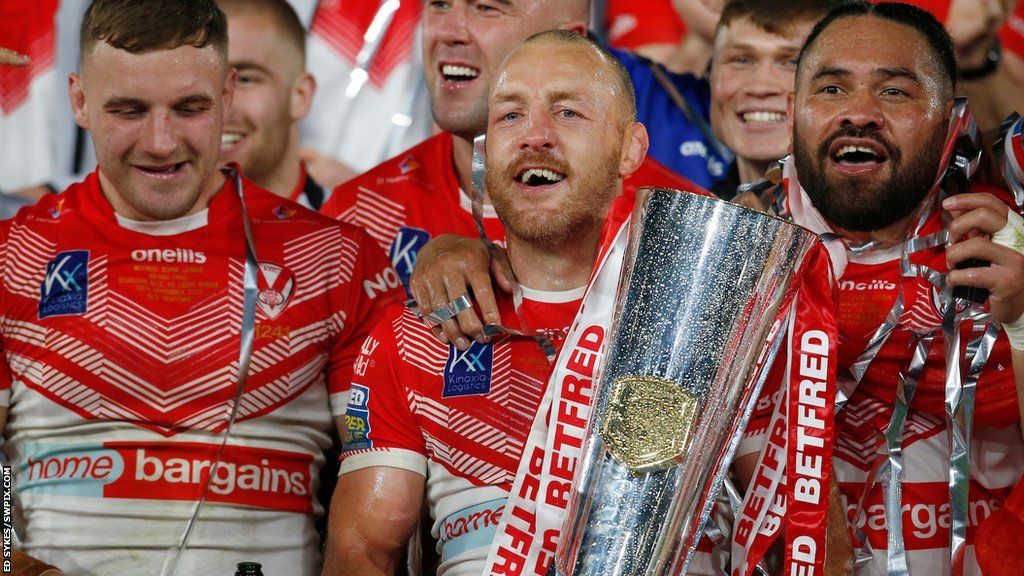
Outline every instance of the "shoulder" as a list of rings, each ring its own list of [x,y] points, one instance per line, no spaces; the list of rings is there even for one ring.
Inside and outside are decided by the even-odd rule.
[[[442,132],[403,152],[360,175],[336,187],[323,210],[330,215],[330,205],[347,197],[356,196],[361,189],[368,189],[382,193],[399,193],[404,190],[415,189],[422,184],[439,178],[439,170],[452,170],[450,161],[452,142],[452,134]]]

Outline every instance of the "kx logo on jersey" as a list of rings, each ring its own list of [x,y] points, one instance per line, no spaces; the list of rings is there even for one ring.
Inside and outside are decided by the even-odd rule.
[[[55,316],[84,314],[87,310],[88,298],[88,274],[89,252],[85,250],[59,252],[54,259],[47,264],[46,271],[40,290],[39,311],[39,319]]]
[[[493,363],[493,345],[474,343],[467,351],[461,351],[450,345],[450,351],[444,372],[444,378],[443,397],[451,397],[484,394],[489,394]]]
[[[425,231],[416,228],[402,227],[398,232],[389,250],[389,257],[403,284],[407,286],[410,277],[415,264],[418,251],[430,240],[430,235]]]

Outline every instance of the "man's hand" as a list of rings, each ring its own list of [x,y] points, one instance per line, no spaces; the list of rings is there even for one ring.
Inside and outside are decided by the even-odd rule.
[[[471,339],[481,342],[486,340],[483,331],[484,324],[499,324],[500,319],[491,279],[492,273],[501,289],[511,293],[512,286],[503,269],[497,262],[493,262],[487,248],[479,239],[469,238],[453,234],[445,234],[432,239],[418,253],[414,270],[410,278],[410,290],[423,316],[430,314],[471,291],[483,318],[483,324],[472,307],[464,311],[453,319],[431,329],[442,342],[452,342],[461,351],[469,348]]]
[[[31,61],[28,56],[16,52],[6,48],[0,47],[0,65],[19,66],[17,67],[27,66]]]
[[[995,40],[998,28],[1006,17],[1006,10],[1000,0],[952,0],[946,24],[955,48],[958,64],[961,68],[970,69],[979,67],[984,61]]]
[[[969,286],[987,289],[989,293],[989,305],[993,318],[1004,324],[1013,322],[1024,316],[1024,255],[1019,250],[1024,247],[1011,248],[993,241],[991,237],[1007,225],[1009,209],[1005,204],[990,194],[963,194],[946,199],[942,206],[954,216],[949,226],[950,239],[955,242],[947,248],[946,252],[949,269],[947,280],[952,286]],[[983,260],[992,263],[987,267],[977,267],[955,270],[955,266],[969,259]]]
[[[300,161],[304,163],[309,174],[315,182],[328,191],[347,181],[357,175],[355,171],[335,159],[309,148],[305,148],[299,151]]]

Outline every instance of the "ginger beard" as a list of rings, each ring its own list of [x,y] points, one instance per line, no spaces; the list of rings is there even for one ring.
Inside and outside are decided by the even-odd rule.
[[[510,235],[534,245],[555,246],[571,241],[601,225],[605,217],[612,198],[617,194],[619,159],[621,155],[621,141],[602,158],[584,160],[578,163],[579,170],[572,169],[566,161],[548,152],[522,151],[504,166],[498,166],[488,159],[486,177],[486,189],[495,210]],[[525,166],[544,165],[563,179],[550,185],[548,178],[530,173]],[[554,186],[564,189],[548,192],[544,190]]]

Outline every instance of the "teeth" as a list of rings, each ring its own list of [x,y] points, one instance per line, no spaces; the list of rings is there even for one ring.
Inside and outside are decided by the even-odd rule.
[[[754,111],[752,112],[747,112],[742,115],[744,122],[751,123],[774,123],[783,122],[785,119],[785,114],[779,112],[763,111]]]
[[[520,177],[520,181],[523,183],[529,183],[534,178],[540,178],[551,183],[557,183],[564,179],[565,176],[550,170],[533,168],[535,169],[527,169]]]
[[[470,78],[474,78],[479,75],[479,71],[469,67],[454,65],[444,65],[442,68],[442,72],[444,76],[449,76]]]
[[[242,136],[240,134],[224,132],[222,135],[221,146],[229,146],[234,144],[241,140]]]
[[[840,149],[837,155],[838,157],[842,157],[848,154],[857,153],[862,153],[869,154],[873,156],[878,156],[872,149],[866,147],[860,146],[856,146],[848,145]]]

